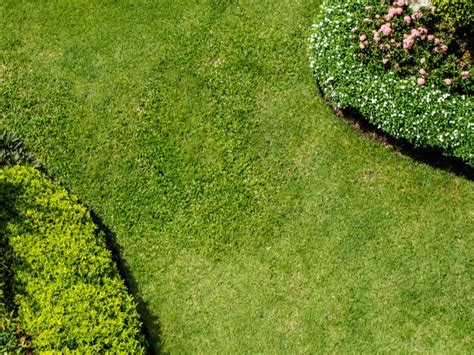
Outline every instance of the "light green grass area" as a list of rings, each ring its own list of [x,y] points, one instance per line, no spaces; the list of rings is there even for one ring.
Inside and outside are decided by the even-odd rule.
[[[474,348],[474,226],[474,189],[471,181],[415,162],[362,137],[334,116],[317,93],[308,64],[307,37],[319,7],[319,1],[181,1],[31,1],[5,0],[0,3],[1,93],[1,126],[20,133],[29,149],[46,164],[49,172],[76,193],[97,212],[116,235],[137,296],[145,301],[149,312],[144,318],[155,350],[206,353],[353,351],[466,351]]]

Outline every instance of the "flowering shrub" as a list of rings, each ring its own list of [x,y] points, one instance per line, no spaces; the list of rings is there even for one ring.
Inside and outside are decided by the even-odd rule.
[[[413,13],[409,7],[407,0],[399,0],[389,4],[381,4],[365,7],[365,17],[360,26],[352,28],[353,38],[359,45],[359,56],[364,63],[369,65],[374,64],[387,70],[391,70],[399,76],[415,76],[418,85],[423,86],[432,82],[439,86],[445,85],[462,93],[466,93],[473,88],[473,71],[471,65],[463,56],[468,54],[460,49],[452,34],[445,31],[440,31],[438,27],[439,20],[427,7]]]
[[[412,13],[403,0],[381,6],[379,0],[349,0],[342,2],[334,0],[324,0],[319,23],[313,26],[313,34],[309,37],[311,54],[310,63],[317,81],[325,95],[330,98],[337,107],[356,109],[375,125],[392,136],[405,139],[417,146],[440,148],[447,155],[454,155],[474,166],[474,108],[472,70],[466,63],[460,63],[453,48],[449,48],[452,39],[433,30],[430,22],[433,18],[425,12]],[[437,54],[433,48],[438,48]]]

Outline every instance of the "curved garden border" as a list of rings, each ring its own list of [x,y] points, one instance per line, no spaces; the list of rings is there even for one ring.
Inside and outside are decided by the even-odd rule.
[[[327,0],[323,3],[318,25],[313,25],[313,34],[309,37],[311,54],[310,65],[324,95],[332,101],[338,110],[356,110],[378,129],[398,140],[405,140],[417,148],[422,147],[442,151],[444,155],[460,158],[468,164],[474,167],[474,97],[461,95],[430,85],[420,87],[413,77],[400,78],[390,71],[372,71],[362,64],[357,55],[357,50],[351,39],[351,29],[358,26],[365,16],[364,9],[366,5],[376,4],[378,0],[353,0],[342,2]]]

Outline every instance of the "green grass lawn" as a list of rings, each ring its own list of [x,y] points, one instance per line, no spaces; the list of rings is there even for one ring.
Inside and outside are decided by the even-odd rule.
[[[318,94],[309,68],[306,39],[321,1],[181,1],[33,1],[5,0],[0,3],[1,93],[1,127],[16,131],[53,176],[80,195],[114,233],[127,266],[134,293],[147,305],[145,320],[155,350],[208,353],[352,351],[467,351],[474,348],[474,225],[474,195],[473,182],[413,161],[365,138],[336,118]]]

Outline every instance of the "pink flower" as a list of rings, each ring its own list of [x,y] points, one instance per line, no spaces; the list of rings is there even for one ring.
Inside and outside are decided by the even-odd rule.
[[[382,60],[382,62],[385,66],[387,64],[389,60],[386,58]]]
[[[381,38],[380,39],[380,34],[378,32],[374,32],[373,39],[374,37],[374,41],[378,43],[379,42]]]
[[[456,64],[462,68],[466,65],[465,64],[462,60],[458,58],[456,61]]]
[[[448,46],[444,44],[441,46],[441,50],[443,54],[447,52],[448,48]]]
[[[432,35],[428,35],[428,39],[429,41],[433,41],[434,40],[434,36]]]
[[[376,19],[380,19],[381,18],[380,14],[376,14],[375,17]]]
[[[353,33],[357,32],[357,27],[356,29],[355,27],[351,29],[352,34]]]
[[[407,5],[407,1],[405,0],[397,0],[393,2],[393,5],[396,6],[402,6],[400,7]]]
[[[403,41],[403,48],[406,49],[411,49],[414,43],[414,39],[413,36],[409,35],[411,36],[406,36]]]
[[[360,49],[364,49],[365,48],[365,44],[364,43],[360,43],[359,46]]]
[[[417,79],[417,83],[420,87],[421,86],[425,85],[426,82],[424,78],[419,78]]]
[[[364,42],[367,38],[365,34],[364,34],[360,36],[359,40],[362,42]]]
[[[400,8],[392,7],[390,7],[388,11],[388,13],[385,17],[387,21],[389,21],[395,16],[399,14],[401,14],[401,12],[399,13],[400,10],[404,11]]]
[[[416,37],[421,35],[421,32],[417,29],[412,29],[411,31],[411,35],[414,37]]]
[[[434,42],[435,45],[439,45],[441,42],[442,41],[438,38],[436,38],[435,37]]]
[[[400,66],[400,64],[399,63],[395,63],[394,66],[395,68],[399,68]]]
[[[425,75],[428,73],[424,70],[426,69],[424,69],[423,68],[419,70],[419,73],[424,76]]]
[[[399,7],[397,8],[396,9],[396,14],[401,15],[403,12],[403,8]]]
[[[380,27],[379,32],[382,32],[384,36],[388,36],[392,33],[391,22],[390,24],[389,22],[384,24]]]
[[[420,20],[423,16],[424,15],[420,12],[415,12],[417,13],[412,14],[412,18],[413,20],[417,19],[415,20]]]
[[[396,39],[394,38],[393,38],[389,41],[393,44],[397,43],[396,42]]]
[[[388,11],[388,14],[395,15],[398,13],[398,8],[394,7],[390,7]]]
[[[404,22],[408,24],[410,24],[412,22],[412,18],[411,17],[407,15],[407,16],[404,17]]]
[[[461,73],[461,77],[464,79],[468,78],[469,74],[469,72],[467,71],[462,71]]]
[[[364,18],[364,22],[367,23],[371,22],[369,18]]]
[[[452,79],[447,78],[447,79],[444,80],[444,83],[448,86],[450,86],[452,83]]]

